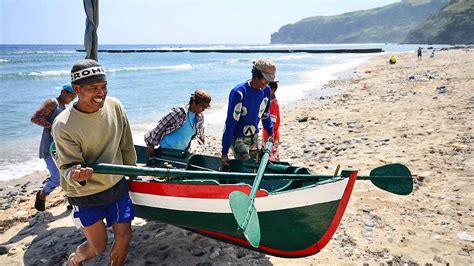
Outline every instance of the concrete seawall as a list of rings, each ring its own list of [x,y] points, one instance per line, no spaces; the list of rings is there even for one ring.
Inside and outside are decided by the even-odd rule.
[[[125,50],[113,49],[104,49],[98,50],[98,52],[115,53],[163,53],[174,52],[178,53],[180,52],[203,53],[377,53],[384,52],[384,50],[380,48],[374,48],[372,49],[337,49],[323,50],[301,49],[236,49],[129,49]],[[81,52],[85,52],[85,50],[75,50]]]

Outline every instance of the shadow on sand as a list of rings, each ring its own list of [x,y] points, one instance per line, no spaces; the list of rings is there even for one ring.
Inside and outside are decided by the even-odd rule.
[[[211,239],[171,225],[136,218],[132,227],[133,235],[125,265],[148,265],[161,264],[178,265],[249,264],[271,265],[268,257],[260,253]],[[24,228],[17,234],[2,245],[8,246],[17,245],[24,243],[27,247],[24,256],[23,264],[28,265],[60,265],[67,261],[68,255],[73,252],[78,245],[85,241],[82,232],[73,226],[63,226],[50,228],[50,224],[69,215],[70,211],[66,211],[55,217],[50,212],[46,211],[36,215],[29,221],[29,225]],[[108,247],[104,253],[88,262],[88,265],[106,265],[109,261],[109,254],[113,241],[113,231],[108,227]],[[34,237],[30,244],[27,237]]]

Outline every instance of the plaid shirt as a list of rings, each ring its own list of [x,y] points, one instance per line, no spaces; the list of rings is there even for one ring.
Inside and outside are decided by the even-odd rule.
[[[185,105],[174,108],[172,108],[170,113],[165,116],[159,121],[157,126],[152,130],[145,134],[144,138],[147,145],[158,146],[162,138],[177,129],[181,127],[184,123],[186,121],[189,109],[189,105]],[[191,138],[194,139],[198,135],[201,140],[204,141],[204,127],[203,125],[204,121],[204,117],[202,113],[196,115],[196,123],[197,133]]]

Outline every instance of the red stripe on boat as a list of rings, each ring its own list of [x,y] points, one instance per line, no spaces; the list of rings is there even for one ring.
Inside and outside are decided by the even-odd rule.
[[[292,251],[288,251],[276,249],[260,245],[258,248],[253,248],[247,241],[236,237],[225,234],[205,230],[191,229],[194,231],[205,235],[209,235],[214,236],[218,238],[228,240],[247,247],[253,249],[261,251],[265,253],[277,256],[284,257],[303,257],[316,254],[327,244],[336,231],[345,211],[351,195],[357,176],[357,171],[353,171],[350,176],[349,180],[339,204],[334,217],[328,229],[322,237],[314,244],[302,250]]]
[[[240,191],[249,195],[252,188],[248,185],[207,185],[185,184],[175,184],[152,182],[145,182],[129,181],[130,192],[149,194],[154,195],[175,197],[198,198],[221,199],[228,199],[231,192],[236,191]],[[258,197],[264,197],[268,196],[268,191],[259,188],[256,195]]]

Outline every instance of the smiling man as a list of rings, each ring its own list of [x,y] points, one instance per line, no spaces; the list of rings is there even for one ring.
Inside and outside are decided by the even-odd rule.
[[[231,146],[236,160],[247,160],[251,158],[256,158],[258,146],[258,125],[261,119],[264,127],[270,137],[269,140],[272,141],[273,129],[273,124],[270,118],[269,112],[270,90],[268,83],[275,80],[276,67],[272,60],[268,58],[256,59],[252,67],[252,79],[238,85],[230,91],[227,115],[225,124],[225,128],[222,139],[222,163],[227,165],[228,157],[228,151]]]
[[[115,98],[107,97],[108,92],[106,75],[101,65],[94,60],[86,59],[75,63],[71,71],[71,83],[78,98],[77,103],[71,108],[61,113],[54,122],[52,130],[57,149],[57,164],[61,174],[61,185],[73,207],[72,214],[76,226],[81,229],[87,240],[77,247],[76,251],[69,256],[68,265],[80,265],[91,258],[104,252],[108,241],[106,227],[112,226],[114,234],[114,241],[110,256],[110,265],[122,265],[127,257],[129,242],[132,236],[131,221],[134,217],[134,210],[128,192],[128,185],[123,175],[95,174],[92,168],[80,166],[81,164],[104,163],[135,165],[136,157],[130,126],[122,104]]]

